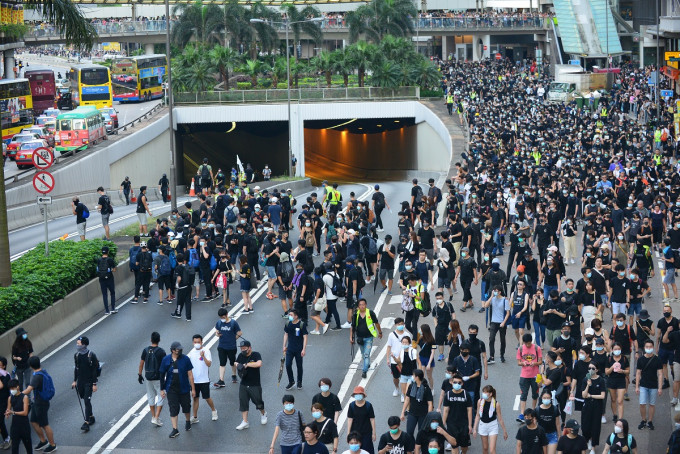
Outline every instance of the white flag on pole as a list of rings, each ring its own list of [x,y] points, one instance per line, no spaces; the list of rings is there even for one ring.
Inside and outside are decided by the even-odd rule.
[[[237,160],[237,165],[239,169],[239,172],[244,173],[244,168],[242,163],[238,155],[236,156]]]

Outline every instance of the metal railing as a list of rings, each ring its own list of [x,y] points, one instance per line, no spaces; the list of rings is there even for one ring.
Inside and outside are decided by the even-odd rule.
[[[441,30],[454,31],[458,30],[465,31],[485,30],[494,31],[532,29],[547,29],[550,18],[540,17],[518,17],[514,16],[500,17],[495,16],[486,18],[457,17],[444,17],[422,18],[413,21],[413,28],[422,31]],[[93,24],[98,35],[117,35],[121,36],[143,34],[161,34],[166,32],[166,21],[130,21],[98,23]],[[44,39],[62,37],[54,26],[47,24],[42,24],[28,29],[24,39]],[[343,18],[329,18],[319,22],[321,30],[349,31],[349,27]],[[285,25],[274,25],[277,30],[285,30]],[[171,28],[177,21],[170,21]]]
[[[144,120],[154,115],[159,110],[165,107],[163,103],[159,103],[143,114],[131,121],[113,130],[109,135],[118,134],[119,131],[127,131],[128,128],[134,128],[135,124],[139,124]],[[77,153],[86,149],[89,145],[83,145],[83,146],[73,149],[60,152],[60,154],[55,160],[55,164],[58,164],[66,158],[72,157]],[[5,184],[16,182],[29,175],[34,173],[36,169],[34,168],[29,169],[11,176],[4,179]]]
[[[420,99],[420,87],[401,87],[395,88],[369,87],[349,87],[345,88],[329,88],[291,89],[291,101],[298,102],[314,102],[359,100],[363,101],[378,100]],[[204,92],[191,92],[175,93],[173,98],[174,104],[234,104],[268,102],[287,102],[287,89],[271,89],[269,90],[239,90]]]

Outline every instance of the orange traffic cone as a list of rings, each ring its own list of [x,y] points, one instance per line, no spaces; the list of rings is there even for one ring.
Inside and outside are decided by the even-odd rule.
[[[194,179],[192,179],[191,182],[190,191],[189,195],[192,197],[196,195],[195,192]]]
[[[68,238],[68,234],[66,234],[62,235],[59,239],[62,241],[64,241]]]

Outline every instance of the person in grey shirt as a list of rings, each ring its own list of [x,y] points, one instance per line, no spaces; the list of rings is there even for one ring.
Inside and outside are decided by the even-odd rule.
[[[483,308],[490,308],[489,339],[489,346],[490,356],[488,360],[489,365],[495,362],[495,344],[496,334],[500,332],[500,354],[501,362],[505,363],[506,337],[506,331],[508,322],[510,315],[510,300],[506,297],[502,296],[502,290],[501,286],[497,285],[492,288],[491,296],[487,301],[483,303]]]
[[[269,451],[270,454],[274,453],[275,443],[280,434],[280,445],[282,453],[287,453],[300,452],[302,445],[302,429],[304,426],[304,421],[300,411],[295,408],[295,399],[293,395],[284,395],[282,401],[284,409],[277,414],[276,419],[276,425]]]

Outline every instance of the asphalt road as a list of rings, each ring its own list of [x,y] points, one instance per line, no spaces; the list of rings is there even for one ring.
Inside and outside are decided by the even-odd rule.
[[[119,113],[119,125],[121,126],[143,115],[162,101],[158,100],[153,100],[148,102],[132,103],[124,103],[114,102],[113,105]],[[41,58],[33,54],[19,54],[16,58],[31,64],[30,68],[34,67],[49,68],[55,72],[55,78],[58,71],[65,77],[70,68],[69,63],[65,60],[52,57],[45,58]],[[26,171],[28,169],[18,169],[16,163],[8,159],[5,164],[4,169],[4,177],[8,178],[18,173]],[[108,145],[104,141],[103,146]]]
[[[50,419],[60,451],[73,453],[136,452],[266,453],[271,440],[276,413],[282,409],[281,396],[286,393],[277,381],[284,323],[279,300],[270,301],[262,296],[266,288],[253,292],[254,314],[242,316],[237,287],[232,286],[232,313],[241,326],[244,336],[263,357],[262,379],[265,405],[269,415],[268,425],[260,426],[256,411],[251,406],[251,428],[243,431],[234,430],[241,420],[237,407],[238,385],[227,384],[226,388],[211,392],[219,414],[219,421],[211,422],[209,409],[203,401],[198,412],[200,421],[187,433],[180,427],[180,438],[169,439],[170,421],[166,408],[162,414],[163,428],[151,425],[143,387],[136,382],[140,354],[153,330],[161,333],[161,346],[168,350],[171,342],[179,340],[189,349],[193,333],[203,334],[215,360],[217,355],[212,334],[220,302],[194,303],[192,322],[170,318],[171,305],[157,306],[153,290],[150,304],[129,305],[129,295],[118,295],[120,314],[97,318],[76,329],[62,343],[53,346],[43,358],[45,367],[53,375],[57,391],[50,412]],[[348,330],[330,331],[324,336],[310,336],[305,360],[304,390],[293,390],[297,406],[309,421],[311,397],[319,391],[316,385],[320,377],[328,377],[333,381],[332,391],[338,394],[345,409],[353,387],[360,384],[366,387],[369,400],[375,408],[378,436],[387,430],[386,419],[392,415],[399,415],[402,408],[398,398],[392,397],[391,377],[385,365],[385,338],[391,330],[393,318],[401,315],[398,298],[388,299],[387,294],[374,293],[369,284],[364,295],[382,323],[385,337],[374,344],[371,369],[366,379],[360,379],[358,355],[351,359]],[[70,389],[75,339],[80,333],[90,337],[90,348],[105,362],[99,388],[92,401],[97,422],[89,433],[84,434],[79,430],[82,420],[75,392]],[[519,425],[514,420],[517,415],[519,368],[513,360],[515,344],[513,334],[508,333],[508,363],[490,365],[488,380],[498,391],[509,436],[507,442],[499,438],[498,453],[514,452],[514,437]],[[625,415],[638,442],[638,452],[661,452],[671,432],[669,397],[666,390],[657,404],[656,432],[635,430],[639,419],[637,400],[631,387],[631,402],[626,402]],[[396,207],[409,196],[410,183],[381,183],[381,189],[395,212],[384,212],[386,231],[396,237]],[[469,323],[480,325],[480,340],[489,340],[482,315],[475,310],[456,314],[465,332]],[[650,283],[655,295],[647,302],[647,307],[655,321],[661,316],[660,283],[656,277]],[[444,372],[443,362],[435,366],[433,387],[436,405]],[[352,185],[341,188],[346,197],[350,190],[370,196],[365,186]],[[578,278],[579,268],[571,264],[568,268],[567,277]],[[602,429],[602,443],[613,428],[609,421]],[[342,427],[340,451],[346,449],[346,427]],[[481,443],[477,438],[468,452],[481,452]],[[210,372],[211,382],[217,379],[218,367],[216,363]],[[473,287],[473,295],[478,308],[480,287]],[[459,310],[462,292],[454,296],[454,306]],[[339,304],[341,319],[345,311],[343,305]],[[605,321],[605,328],[611,329],[611,321]],[[432,324],[430,317],[421,322]]]

